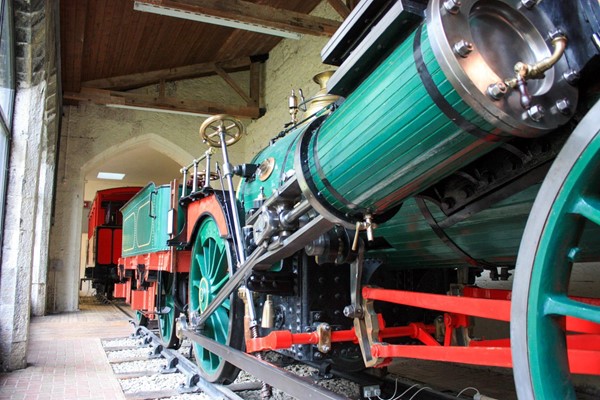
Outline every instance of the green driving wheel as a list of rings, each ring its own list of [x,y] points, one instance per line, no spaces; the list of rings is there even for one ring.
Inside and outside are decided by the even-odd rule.
[[[173,274],[161,271],[160,280],[158,281],[157,308],[159,312],[157,316],[158,321],[159,333],[164,346],[175,349],[179,347],[180,343],[179,339],[176,335],[176,331],[175,326],[178,313],[175,303],[174,291],[173,284],[174,278]]]
[[[192,261],[190,270],[189,295],[190,315],[196,314],[200,315],[228,280],[232,270],[232,252],[230,242],[220,236],[217,224],[212,217],[208,217],[201,224],[197,234],[192,252]],[[244,340],[243,315],[239,315],[243,309],[240,305],[240,301],[235,294],[231,295],[210,316],[206,321],[202,331],[203,335],[220,343],[241,350]],[[205,378],[211,382],[227,383],[235,380],[239,370],[219,357],[195,343],[193,347],[197,363]]]
[[[592,109],[580,123],[559,154],[548,174],[536,199],[524,233],[518,257],[514,280],[511,311],[511,344],[515,383],[519,399],[576,399],[571,377],[566,341],[565,317],[574,317],[600,324],[600,307],[578,301],[568,296],[570,278],[573,265],[586,251],[584,231],[597,229],[600,224],[600,101]]]
[[[136,321],[138,326],[142,326],[147,327],[148,325],[148,319],[146,315],[145,315],[140,311],[136,311]]]

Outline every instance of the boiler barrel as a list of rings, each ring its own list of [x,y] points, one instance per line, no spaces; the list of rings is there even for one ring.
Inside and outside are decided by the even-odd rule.
[[[543,119],[531,118],[519,103],[519,93],[513,90],[500,100],[494,100],[485,92],[488,86],[514,74],[508,66],[520,60],[531,62],[549,55],[552,50],[538,29],[548,29],[533,18],[522,16],[520,11],[501,1],[484,2],[464,1],[459,14],[449,13],[439,1],[432,1],[429,6],[427,23],[422,25],[397,48],[387,58],[318,129],[308,129],[299,142],[296,160],[296,168],[303,191],[317,210],[338,221],[352,222],[368,213],[378,216],[490,151],[502,141],[512,136],[536,136],[552,130],[567,120],[566,116],[548,112]],[[552,101],[553,91],[565,89],[557,70],[532,86],[532,102],[539,104]],[[514,51],[505,56],[511,61],[497,63],[492,54],[498,49],[488,49],[489,39],[481,39],[481,35],[491,35],[496,42],[510,43]],[[465,58],[454,49],[462,36],[472,50]],[[489,20],[495,11],[511,18]],[[566,63],[561,61],[553,67],[559,70],[567,68]],[[576,92],[570,87],[566,92],[576,98]],[[525,29],[525,35],[516,35]]]

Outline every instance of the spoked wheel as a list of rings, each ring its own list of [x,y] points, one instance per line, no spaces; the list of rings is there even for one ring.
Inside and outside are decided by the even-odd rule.
[[[212,217],[208,217],[201,223],[192,252],[189,286],[190,314],[201,314],[228,280],[231,273],[232,257],[230,243],[225,239],[221,238],[215,221]],[[207,320],[202,331],[203,335],[220,343],[241,350],[244,340],[243,315],[243,309],[240,305],[240,301],[235,292],[231,297],[223,302]],[[211,382],[227,383],[233,381],[239,372],[237,368],[195,343],[193,347],[196,360],[205,378]]]
[[[514,280],[511,311],[511,346],[515,381],[519,399],[572,399],[576,397],[569,372],[577,362],[574,353],[570,361],[568,355],[565,322],[567,317],[574,317],[600,324],[600,307],[568,297],[569,282],[573,264],[579,254],[588,250],[583,242],[583,230],[600,224],[600,103],[597,103],[574,131],[552,166],[537,197],[527,224],[519,252]],[[598,357],[585,360],[598,369]]]
[[[176,307],[173,286],[174,276],[170,273],[162,272],[160,278],[157,299],[157,308],[159,312],[157,316],[158,321],[159,333],[164,346],[168,348],[179,348],[180,342],[177,336],[175,327],[178,311]]]
[[[225,143],[229,146],[240,140],[245,131],[244,125],[237,118],[224,114],[220,114],[211,117],[204,121],[200,128],[200,135],[203,141],[212,147],[221,147],[221,141],[220,132],[223,131]]]

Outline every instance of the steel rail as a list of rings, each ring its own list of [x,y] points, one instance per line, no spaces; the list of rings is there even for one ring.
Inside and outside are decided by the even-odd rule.
[[[336,393],[314,384],[311,380],[297,375],[243,352],[221,344],[191,330],[184,327],[182,331],[184,336],[244,371],[249,371],[253,376],[262,381],[285,392],[290,395],[300,399],[327,399],[336,400],[347,399],[347,397]]]
[[[202,377],[198,367],[183,355],[176,351],[164,349],[159,338],[155,334],[145,327],[137,325],[135,334],[146,338],[147,343],[151,342],[155,348],[155,353],[168,360],[171,367],[176,369],[185,375],[190,388],[200,390],[211,398],[216,399],[240,400],[241,398],[225,388],[222,388],[218,385],[211,383]],[[165,368],[167,371],[169,368]]]

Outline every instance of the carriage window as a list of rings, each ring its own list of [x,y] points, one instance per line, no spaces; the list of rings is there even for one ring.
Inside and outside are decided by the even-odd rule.
[[[12,126],[12,120],[15,90],[14,73],[14,50],[13,40],[14,34],[12,22],[12,11],[11,2],[7,0],[0,0],[0,110],[0,243],[2,243],[2,239],[4,224],[4,211],[9,154],[9,144],[10,130]]]
[[[12,109],[14,97],[13,59],[12,32],[11,9],[7,0],[2,0],[0,7],[1,26],[0,37],[0,107],[1,115],[6,127],[10,128],[12,120]]]

